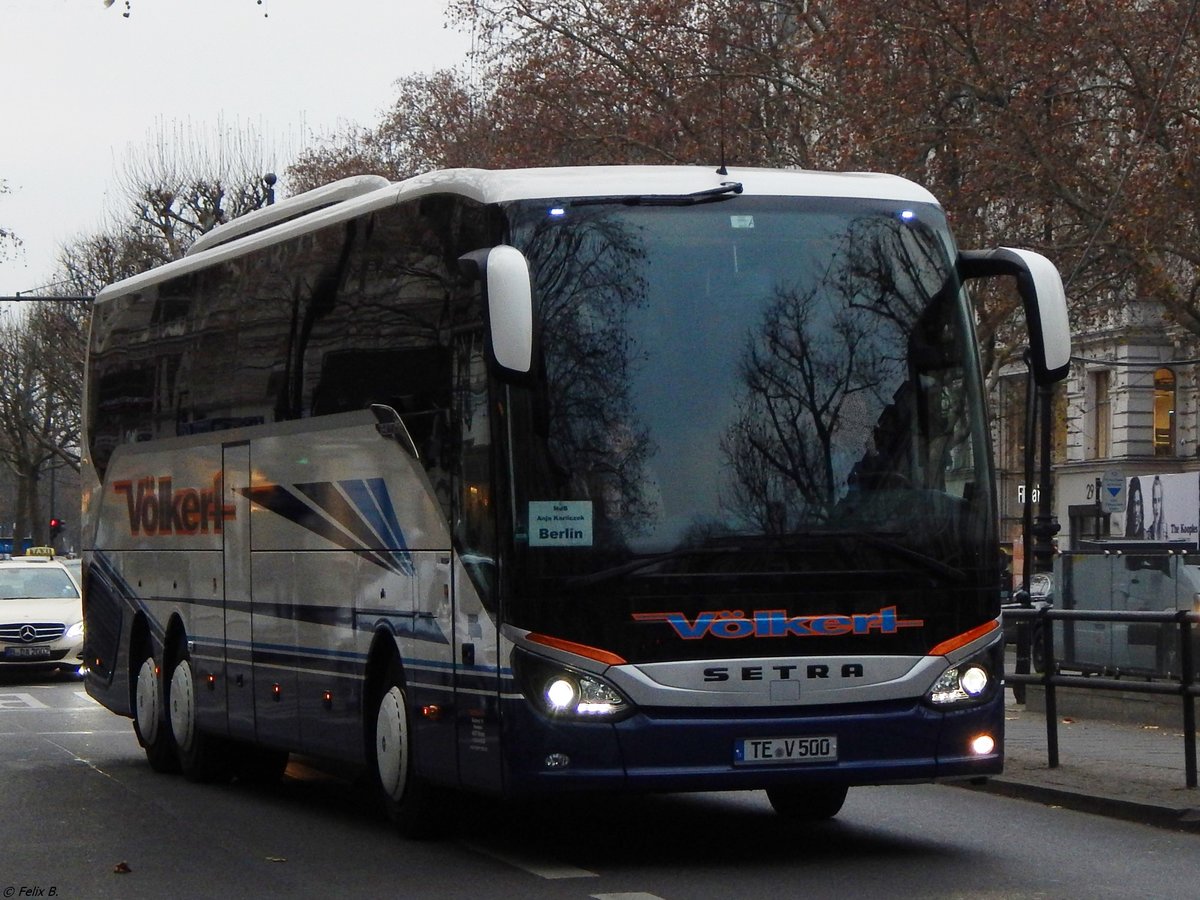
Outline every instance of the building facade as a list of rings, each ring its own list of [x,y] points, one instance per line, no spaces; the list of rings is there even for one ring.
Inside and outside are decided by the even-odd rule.
[[[1053,508],[1061,529],[1056,540],[1060,549],[1076,548],[1093,538],[1145,539],[1196,544],[1200,513],[1200,392],[1197,381],[1200,349],[1196,336],[1167,322],[1160,306],[1140,301],[1112,311],[1106,321],[1073,334],[1073,365],[1067,381],[1056,389]],[[1026,491],[1022,460],[1025,382],[1023,374],[1014,373],[1001,380],[997,422],[997,460],[1001,473],[1001,513],[1006,536],[1019,542],[1023,499]],[[1117,480],[1124,484],[1123,509],[1105,513],[1099,501]]]

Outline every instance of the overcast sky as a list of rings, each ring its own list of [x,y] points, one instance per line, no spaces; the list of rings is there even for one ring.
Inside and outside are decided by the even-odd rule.
[[[394,81],[406,74],[451,67],[464,61],[470,38],[445,26],[443,0],[171,0],[121,0],[106,9],[102,0],[0,0],[0,176],[11,192],[0,196],[0,223],[24,241],[15,257],[0,261],[0,296],[37,288],[52,272],[59,245],[99,227],[116,204],[117,174],[129,154],[149,145],[155,135],[184,128],[261,130],[265,146],[293,151],[348,124],[373,125],[395,96]]]

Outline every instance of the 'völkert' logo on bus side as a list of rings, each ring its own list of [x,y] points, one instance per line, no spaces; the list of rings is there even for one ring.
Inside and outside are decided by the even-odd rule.
[[[235,519],[235,506],[219,502],[223,491],[223,476],[219,472],[213,479],[211,488],[174,488],[172,476],[149,476],[136,480],[113,481],[112,488],[115,493],[125,497],[131,534],[151,536],[221,533],[223,521]]]

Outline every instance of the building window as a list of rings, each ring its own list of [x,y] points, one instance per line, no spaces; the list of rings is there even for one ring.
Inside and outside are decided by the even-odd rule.
[[[1154,381],[1154,426],[1153,443],[1155,456],[1175,456],[1175,427],[1176,381],[1173,371],[1162,367],[1155,372]]]
[[[1111,456],[1111,416],[1110,371],[1095,371],[1090,374],[1091,399],[1092,399],[1090,458],[1103,459]]]
[[[1015,378],[1010,377],[1001,379],[999,383],[1000,400],[998,406],[999,441],[998,446],[999,466],[1001,470],[1018,475],[1024,472],[1024,438],[1025,380],[1023,376]]]

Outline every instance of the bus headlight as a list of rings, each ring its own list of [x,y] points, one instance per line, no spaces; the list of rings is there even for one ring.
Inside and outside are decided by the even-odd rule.
[[[623,717],[632,710],[632,704],[614,687],[599,676],[579,671],[519,650],[513,656],[514,672],[524,694],[542,713],[558,718],[612,721]]]
[[[626,701],[615,689],[595,677],[577,674],[565,674],[552,677],[543,692],[548,710],[557,714],[567,713],[585,717],[591,716],[610,717],[623,711]]]
[[[949,707],[969,705],[986,701],[994,694],[998,679],[984,660],[977,657],[946,670],[936,681],[927,695],[928,702],[937,707]]]

